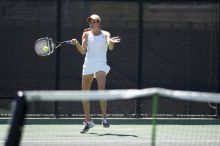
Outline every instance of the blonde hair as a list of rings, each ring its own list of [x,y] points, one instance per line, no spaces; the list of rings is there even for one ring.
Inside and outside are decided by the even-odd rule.
[[[85,28],[83,32],[89,31],[93,30],[90,28],[86,28],[86,30]],[[99,29],[101,29],[101,22],[99,20],[95,20],[99,23]]]
[[[86,32],[91,30],[91,28],[86,28],[86,30],[85,28],[83,32]]]

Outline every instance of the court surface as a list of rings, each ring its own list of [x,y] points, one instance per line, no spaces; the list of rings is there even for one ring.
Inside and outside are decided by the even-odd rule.
[[[57,119],[53,120],[43,120],[37,119],[32,121],[28,121],[24,129],[24,133],[22,139],[21,146],[74,146],[104,146],[136,146],[134,145],[143,146],[151,146],[152,126],[149,120],[124,120],[110,120],[111,124],[110,128],[103,128],[100,123],[100,119],[95,119],[94,122],[96,123],[95,127],[90,129],[87,134],[80,134],[79,131],[82,126],[82,121],[78,119],[76,120],[61,120]],[[191,124],[185,124],[184,120],[182,121],[178,121],[172,125],[166,120],[166,122],[159,123],[156,128],[157,129],[156,136],[156,140],[155,145],[160,146],[175,146],[179,145],[184,146],[193,146],[197,145],[202,146],[220,146],[220,126],[219,121],[214,120],[210,122],[205,121],[198,123],[198,121],[191,122]],[[0,133],[0,138],[1,142],[0,145],[3,146],[4,144],[6,132],[8,128],[8,124],[0,124],[0,131],[5,131]]]

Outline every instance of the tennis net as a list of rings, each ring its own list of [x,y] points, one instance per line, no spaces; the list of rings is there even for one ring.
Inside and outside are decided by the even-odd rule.
[[[112,145],[129,146],[137,144],[141,146],[147,145],[156,146],[193,146],[197,145],[202,146],[220,146],[220,120],[217,118],[202,118],[204,117],[194,118],[184,117],[178,118],[159,118],[159,107],[163,105],[163,101],[174,99],[181,102],[190,101],[194,103],[201,102],[199,103],[216,104],[220,103],[220,94],[216,93],[171,90],[162,88],[148,88],[146,89],[112,90],[98,91],[28,91],[18,92],[17,104],[14,111],[13,120],[11,121],[11,125],[5,144],[7,146],[15,146],[19,144],[23,146],[32,145],[32,146],[45,145],[49,146],[56,145],[62,146],[67,145],[73,145],[86,146],[91,145],[95,146],[104,145],[110,146]],[[111,126],[107,129],[102,127],[99,117],[92,120],[97,124],[85,134],[80,134],[81,123],[84,119],[80,118],[40,118],[34,119],[26,118],[28,107],[31,103],[58,102],[69,102],[87,100],[93,101],[104,100],[125,102],[127,100],[136,98],[144,99],[148,98],[152,98],[151,108],[152,108],[151,116],[148,118],[116,118],[109,119]],[[182,108],[183,111],[187,109]]]

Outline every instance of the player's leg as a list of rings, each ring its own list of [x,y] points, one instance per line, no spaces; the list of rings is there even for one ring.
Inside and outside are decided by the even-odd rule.
[[[94,125],[95,124],[91,121],[90,112],[90,102],[87,100],[86,100],[82,102],[83,106],[83,108],[85,116],[84,126],[81,130],[80,132],[83,133],[87,132],[90,129],[88,128],[92,128]],[[93,74],[89,74],[91,75],[83,75],[82,78],[82,90],[90,90],[93,79]]]
[[[98,90],[105,90],[106,78],[106,73],[104,71],[100,71],[96,73],[96,77],[98,86]],[[109,124],[107,120],[107,112],[106,114],[107,106],[107,101],[105,100],[100,100],[100,105],[102,113],[102,117],[103,119],[102,121],[103,127],[109,127]]]

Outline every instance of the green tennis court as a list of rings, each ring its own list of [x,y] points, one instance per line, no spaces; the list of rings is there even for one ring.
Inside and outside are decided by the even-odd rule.
[[[67,146],[72,145],[87,146],[91,145],[96,146],[104,145],[109,146],[131,146],[138,145],[142,146],[153,145],[151,141],[152,137],[152,128],[151,119],[110,119],[111,124],[111,128],[103,128],[100,123],[100,119],[94,119],[95,124],[96,123],[95,127],[90,129],[88,133],[84,134],[80,134],[79,131],[82,126],[82,119],[28,119],[25,126],[21,143],[22,146],[45,146],[43,145],[50,146],[58,145],[60,146],[64,145]],[[204,146],[220,146],[220,120],[212,119],[158,119],[156,129],[156,136],[154,145],[161,146],[167,146],[178,145],[187,146],[191,145],[193,146],[197,145]],[[6,124],[0,124],[0,130],[3,131],[7,131],[8,125]],[[4,143],[4,134],[1,132],[1,145],[5,144]]]

